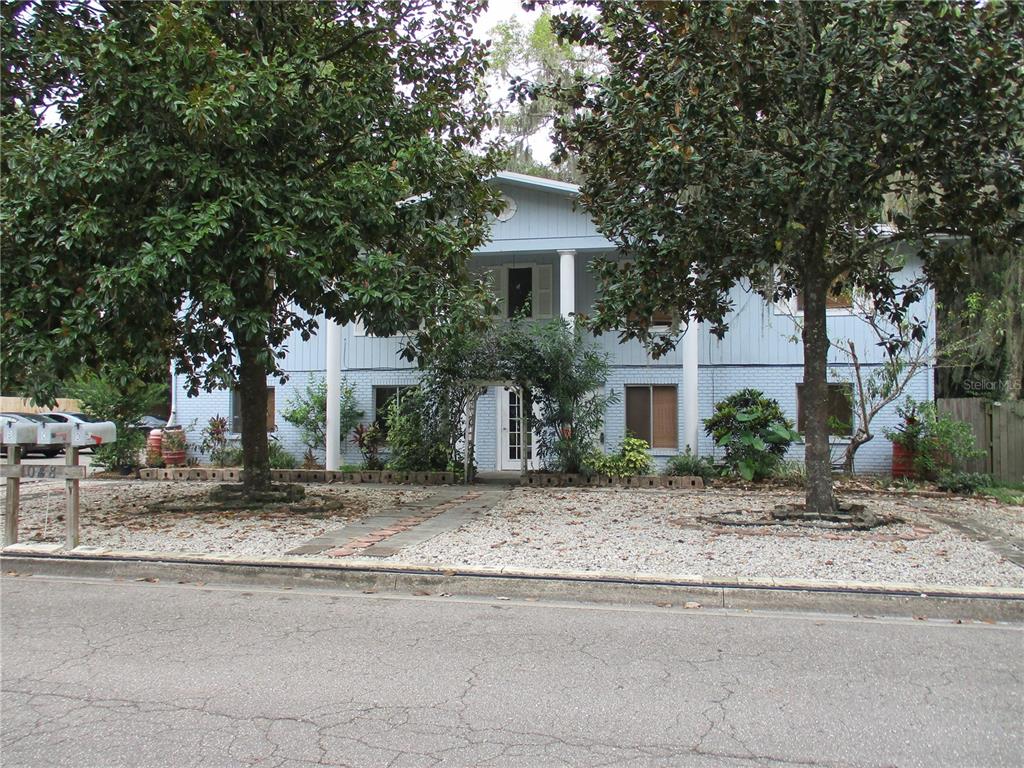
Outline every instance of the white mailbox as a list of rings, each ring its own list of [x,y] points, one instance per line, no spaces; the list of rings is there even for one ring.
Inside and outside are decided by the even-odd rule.
[[[37,436],[37,422],[24,422],[16,419],[4,418],[2,421],[2,442],[7,445],[26,444],[35,444]]]
[[[109,443],[116,442],[116,428],[113,422],[107,421],[103,422],[75,422],[71,438],[71,445],[78,447],[94,446]]]
[[[69,423],[59,423],[44,423],[38,425],[37,436],[35,442],[40,445],[70,445],[72,435],[73,425]]]

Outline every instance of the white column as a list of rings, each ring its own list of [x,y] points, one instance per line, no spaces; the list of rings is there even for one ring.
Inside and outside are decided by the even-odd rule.
[[[170,427],[176,424],[177,420],[177,407],[178,403],[177,382],[176,368],[174,360],[172,359],[169,366],[171,383],[171,402],[169,415],[165,426]]]
[[[340,407],[341,389],[341,361],[342,327],[333,320],[327,319],[326,326],[326,470],[339,470],[341,463]]]
[[[572,322],[570,315],[575,312],[575,250],[559,250],[559,280],[560,284],[559,299],[560,312],[562,317]]]
[[[698,449],[699,425],[699,390],[698,386],[699,366],[699,322],[691,315],[682,339],[683,371],[683,407],[684,443],[693,455],[697,455]]]

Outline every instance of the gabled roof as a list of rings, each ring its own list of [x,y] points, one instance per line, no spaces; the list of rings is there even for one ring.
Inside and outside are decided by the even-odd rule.
[[[546,178],[506,171],[502,171],[495,174],[491,180],[499,181],[508,184],[574,196],[579,196],[579,189],[578,185]]]

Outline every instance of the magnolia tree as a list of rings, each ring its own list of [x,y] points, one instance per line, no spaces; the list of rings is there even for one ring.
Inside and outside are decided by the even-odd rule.
[[[378,0],[366,3],[131,2],[6,2],[3,7],[3,386],[49,398],[60,379],[101,359],[144,357],[170,350],[191,391],[234,385],[240,392],[246,491],[263,490],[270,482],[266,428],[267,375],[279,374],[288,339],[309,338],[322,314],[343,323],[359,316],[376,333],[422,324],[421,344],[429,348],[438,326],[479,317],[478,286],[466,279],[466,260],[483,237],[495,194],[480,181],[494,170],[491,155],[478,153],[486,121],[481,81],[486,51],[470,34],[482,0]]]
[[[920,337],[923,319],[912,314],[925,286],[901,291],[892,255],[897,242],[921,259],[931,279],[953,282],[963,269],[957,241],[1019,240],[1021,236],[1024,27],[1024,9],[1016,3],[759,3],[741,2],[663,3],[591,0],[555,14],[552,27],[565,42],[597,48],[609,62],[605,76],[580,76],[568,85],[533,89],[558,103],[557,148],[576,155],[584,181],[581,200],[601,231],[618,245],[629,261],[602,263],[596,271],[602,290],[591,319],[592,327],[647,341],[657,354],[672,347],[675,337],[652,334],[650,318],[661,309],[706,322],[718,336],[727,330],[731,288],[744,279],[766,286],[771,301],[802,295],[804,314],[802,331],[808,509],[826,512],[833,507],[828,418],[826,303],[830,292],[853,289],[869,297],[880,316]]]

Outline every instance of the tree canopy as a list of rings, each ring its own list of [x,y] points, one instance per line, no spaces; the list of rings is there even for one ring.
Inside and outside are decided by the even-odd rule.
[[[100,360],[172,353],[191,390],[238,384],[241,389],[246,483],[266,483],[265,379],[277,372],[291,333],[306,338],[316,330],[318,313],[345,323],[358,316],[376,333],[422,322],[421,342],[428,347],[438,327],[478,315],[478,287],[466,278],[466,260],[483,236],[495,193],[480,181],[493,171],[493,156],[480,150],[487,121],[481,83],[486,52],[470,35],[480,1],[381,0],[370,3],[130,3],[70,0],[3,5],[3,384],[47,398],[67,375]]]
[[[490,32],[491,38],[489,86],[501,94],[496,123],[499,137],[508,143],[507,170],[552,178],[575,183],[579,178],[573,157],[568,155],[558,166],[549,165],[548,158],[534,157],[530,141],[538,134],[550,132],[555,116],[552,100],[543,94],[537,99],[518,99],[516,84],[520,82],[542,83],[548,86],[569,83],[576,74],[594,74],[600,67],[599,54],[594,50],[559,40],[552,29],[550,12],[544,9],[532,23],[525,25],[516,17],[500,22]]]
[[[831,290],[861,291],[892,322],[924,323],[910,312],[925,286],[898,284],[892,253],[896,243],[905,242],[935,282],[953,283],[964,270],[961,244],[1021,243],[1024,165],[1019,139],[1024,129],[1024,11],[1018,3],[681,2],[659,3],[587,0],[554,16],[553,27],[562,40],[599,49],[608,59],[608,73],[532,90],[559,103],[556,138],[560,152],[576,154],[584,179],[581,200],[600,228],[628,257],[629,263],[604,262],[598,271],[602,292],[591,321],[596,330],[624,329],[623,336],[645,339],[659,353],[676,344],[673,335],[650,336],[650,316],[659,309],[706,321],[718,335],[726,331],[732,288],[742,281],[775,300],[802,293],[808,504],[817,509],[832,505],[826,404],[826,297]]]

